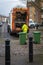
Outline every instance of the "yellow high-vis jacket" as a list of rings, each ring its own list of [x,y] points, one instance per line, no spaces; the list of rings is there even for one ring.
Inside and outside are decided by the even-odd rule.
[[[28,27],[25,23],[22,27],[22,31],[27,33],[28,29]]]

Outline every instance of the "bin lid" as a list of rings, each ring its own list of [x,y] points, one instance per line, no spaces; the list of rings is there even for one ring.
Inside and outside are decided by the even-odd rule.
[[[18,34],[26,34],[26,32],[21,32]]]
[[[40,33],[40,31],[35,31],[32,33]]]

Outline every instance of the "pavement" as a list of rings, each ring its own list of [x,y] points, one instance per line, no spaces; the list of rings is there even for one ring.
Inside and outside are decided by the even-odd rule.
[[[40,42],[41,41],[39,44],[34,44],[33,42],[33,62],[31,63],[29,61],[29,40],[28,39],[26,40],[27,44],[28,45],[20,45],[20,43],[19,38],[15,39],[14,36],[11,40],[10,38],[10,57],[11,61],[10,62],[11,64],[9,65],[33,65],[31,64],[36,65],[40,64],[38,65],[43,65],[43,35],[42,37],[43,33],[41,36]],[[0,65],[5,65],[5,38],[0,38]],[[31,34],[33,32],[34,31],[30,30]],[[32,31],[32,32],[31,32],[31,31]]]
[[[33,44],[33,62],[31,63],[29,63],[29,48],[28,39],[27,41],[27,45],[21,45],[19,44],[19,40],[14,41],[16,40],[11,40],[10,47],[10,53],[11,65],[33,65],[31,64],[35,65],[39,65],[37,64],[42,65],[43,65],[43,51],[42,53],[43,49],[43,44],[42,43],[40,44]],[[0,65],[5,65],[5,44],[5,40],[3,40],[4,43],[1,43],[2,42],[1,40],[0,44],[1,42],[0,46]]]

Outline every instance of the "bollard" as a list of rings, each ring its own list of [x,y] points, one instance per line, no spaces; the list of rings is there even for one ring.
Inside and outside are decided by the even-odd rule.
[[[32,39],[34,38],[30,37],[29,38],[29,62],[33,62],[33,43]]]
[[[5,42],[5,65],[10,65],[10,40],[7,39]]]

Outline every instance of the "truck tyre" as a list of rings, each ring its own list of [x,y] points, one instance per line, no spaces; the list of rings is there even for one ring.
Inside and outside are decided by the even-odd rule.
[[[12,33],[10,29],[9,30],[9,34],[12,35]]]
[[[8,34],[9,33],[9,29],[7,29]]]
[[[9,25],[8,24],[7,29],[8,34],[10,29]]]

